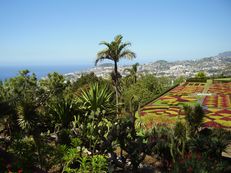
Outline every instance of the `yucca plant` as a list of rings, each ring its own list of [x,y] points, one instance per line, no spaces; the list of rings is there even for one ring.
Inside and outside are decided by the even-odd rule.
[[[32,135],[34,141],[37,149],[38,154],[38,158],[40,165],[41,169],[43,169],[44,159],[41,153],[42,142],[41,137],[41,133],[43,129],[42,126],[40,115],[38,109],[38,107],[31,102],[23,102],[17,106],[16,111],[17,109],[18,120],[18,124],[21,129],[28,135]]]
[[[75,114],[77,114],[77,106],[73,98],[69,97],[65,98],[63,97],[58,100],[54,100],[53,102],[49,103],[48,108],[49,109],[48,111],[50,115],[54,118],[56,124],[59,124],[61,128],[63,128],[67,129],[70,123],[73,119]]]
[[[114,113],[115,111],[115,106],[113,103],[113,93],[107,85],[100,85],[97,83],[90,85],[89,88],[81,90],[81,94],[78,96],[77,101],[79,104],[81,109],[86,111],[89,112],[97,112],[98,109],[107,111],[106,112],[108,116]]]

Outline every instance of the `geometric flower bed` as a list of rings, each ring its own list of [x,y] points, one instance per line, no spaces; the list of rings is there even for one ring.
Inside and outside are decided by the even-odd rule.
[[[153,124],[163,124],[174,125],[178,121],[184,121],[184,116],[183,105],[185,104],[192,105],[201,104],[201,100],[203,101],[202,103],[206,116],[204,120],[203,127],[227,128],[231,128],[231,82],[227,83],[220,83],[212,84],[208,88],[208,93],[212,95],[202,96],[204,95],[197,96],[196,93],[202,93],[204,90],[205,83],[194,83],[190,82],[176,87],[156,100],[142,108],[139,113],[139,117],[146,126],[147,128],[152,127]]]
[[[203,91],[204,87],[204,83],[186,83],[186,84],[181,86],[177,86],[177,87],[170,91],[170,93],[173,93],[179,95],[189,94],[196,93],[201,93]]]
[[[194,96],[177,95],[168,94],[170,95],[165,95],[160,97],[154,104],[155,105],[161,105],[176,106],[182,105],[186,103],[190,104],[194,103],[195,105],[197,102],[197,98]]]
[[[211,109],[213,108],[209,109],[208,108],[204,124],[205,127],[218,127],[227,128],[231,128],[231,110],[223,109]]]
[[[231,107],[230,96],[231,95],[214,95],[210,96],[206,96],[203,102],[203,106],[211,107],[222,108],[227,108]]]
[[[227,95],[231,95],[231,82],[227,82],[229,83],[218,83],[212,84],[212,87],[211,85],[208,91],[210,93],[218,94]]]
[[[206,116],[204,124],[205,127],[216,127],[227,128],[231,128],[231,82],[227,82],[229,83],[217,83],[211,84],[207,92],[211,94],[211,96],[205,96],[204,100],[202,104],[205,108],[206,114]]]
[[[170,106],[152,105],[147,105],[140,110],[140,114],[143,123],[146,124],[146,127],[149,128],[153,126],[153,123],[158,124],[175,124],[178,119],[182,119],[185,117],[182,115],[181,108],[177,106]]]

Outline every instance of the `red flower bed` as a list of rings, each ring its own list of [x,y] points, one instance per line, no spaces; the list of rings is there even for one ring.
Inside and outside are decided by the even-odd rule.
[[[222,117],[224,118],[220,118],[220,120],[231,121],[231,117]]]
[[[225,126],[221,126],[223,125],[217,123],[213,121],[210,121],[205,123],[204,122],[203,127],[210,127],[221,128],[225,128]]]
[[[230,114],[231,116],[231,110],[223,109],[224,110],[217,111],[217,113]]]

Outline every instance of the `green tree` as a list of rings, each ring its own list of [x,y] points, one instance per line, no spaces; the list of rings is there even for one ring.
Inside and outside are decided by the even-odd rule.
[[[201,71],[199,72],[194,76],[197,78],[202,78],[200,79],[206,78],[206,76],[205,72]]]
[[[35,74],[29,75],[29,71],[27,70],[23,70],[21,71],[20,71],[18,76],[9,79],[5,81],[1,88],[2,92],[1,93],[2,100],[1,107],[2,107],[1,111],[2,117],[4,120],[5,131],[11,136],[18,132],[19,129],[17,119],[18,121],[17,107],[27,100],[31,100],[35,101],[35,100],[39,101],[38,97],[36,100],[36,95],[40,92],[39,88],[37,86],[37,80]]]
[[[174,83],[174,85],[183,83],[185,81],[185,77],[183,76],[181,76],[175,79],[173,85]]]
[[[66,87],[70,84],[69,81],[66,81],[63,75],[60,74],[56,72],[52,73],[49,73],[47,78],[41,80],[40,82],[41,88],[43,88],[45,93],[47,93],[51,96],[57,96],[57,97],[62,94]]]
[[[73,82],[72,86],[74,91],[75,91],[81,88],[82,87],[87,86],[94,83],[101,82],[99,83],[104,82],[102,78],[97,77],[94,72],[93,72],[86,74],[82,74],[81,77],[74,82]]]
[[[126,109],[128,108],[129,110],[130,100],[133,99],[133,103],[142,105],[153,99],[171,86],[171,84],[168,79],[169,78],[158,78],[151,74],[147,74],[142,76],[137,80],[137,82],[132,85],[127,85],[125,81],[124,83],[123,81],[127,79],[125,78],[122,79],[122,96]]]
[[[136,57],[135,53],[128,49],[126,48],[132,44],[129,42],[127,42],[123,43],[122,40],[123,36],[121,35],[117,35],[112,42],[109,43],[105,41],[103,41],[99,44],[107,46],[106,47],[105,49],[97,53],[97,58],[95,62],[96,66],[99,61],[108,60],[110,60],[114,62],[114,70],[112,74],[112,79],[114,80],[116,95],[116,103],[118,106],[119,88],[119,83],[118,79],[120,78],[120,75],[118,71],[118,67],[117,62],[118,64],[119,60],[123,58],[132,59]]]

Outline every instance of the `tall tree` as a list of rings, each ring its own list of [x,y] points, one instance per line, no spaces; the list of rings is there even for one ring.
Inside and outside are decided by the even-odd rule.
[[[95,66],[100,61],[106,60],[110,60],[114,62],[114,70],[112,74],[112,78],[114,82],[115,86],[116,96],[116,104],[118,105],[119,86],[119,79],[121,75],[119,74],[118,69],[117,62],[118,64],[119,60],[123,58],[132,59],[136,57],[135,53],[128,49],[126,48],[132,44],[129,42],[122,42],[123,35],[118,35],[116,36],[115,36],[114,40],[109,43],[110,42],[103,41],[99,44],[101,45],[105,45],[107,47],[101,51],[100,50],[97,54],[97,58],[95,62]]]

